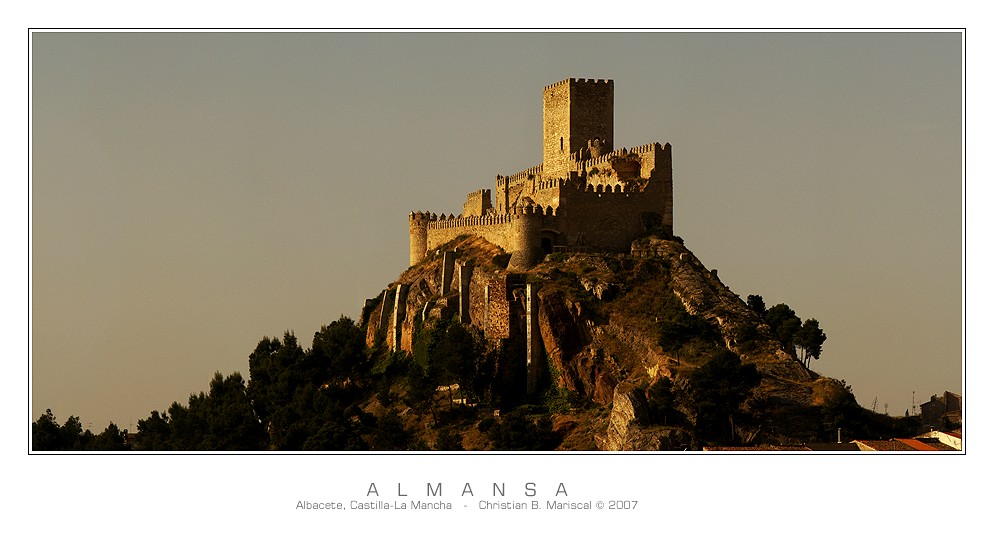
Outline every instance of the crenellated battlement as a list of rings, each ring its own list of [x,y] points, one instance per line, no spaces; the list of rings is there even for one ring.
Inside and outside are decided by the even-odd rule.
[[[625,192],[640,191],[642,190],[631,190],[633,189],[626,190],[626,184],[609,185],[601,184],[597,185],[589,184],[584,184],[584,193],[607,194],[629,194]]]
[[[553,90],[571,83],[579,83],[595,85],[613,85],[613,80],[609,79],[581,78],[569,78],[544,86],[544,91]]]
[[[531,180],[537,177],[541,177],[543,172],[543,165],[539,163],[539,165],[531,167],[527,169],[506,177],[498,176],[498,180],[507,180],[510,185],[515,185],[520,184],[528,180]]]
[[[491,189],[479,189],[479,190],[469,193],[463,206],[463,215],[468,216],[481,216],[490,212],[492,208],[491,199]]]
[[[638,155],[646,154],[654,151],[661,146],[659,142],[652,143],[628,149],[624,147],[599,157],[585,160],[578,163],[582,171],[587,171],[604,164],[609,163],[613,160],[633,154]]]
[[[547,206],[545,207],[541,205],[530,204],[528,205],[519,205],[513,208],[511,215],[514,216],[530,216],[534,215],[543,216],[555,216],[555,209],[551,206]]]
[[[540,191],[558,188],[563,186],[567,184],[567,179],[561,178],[547,178],[536,182],[536,190]]]
[[[511,223],[516,217],[533,215],[547,217],[556,217],[556,210],[553,206],[532,205],[519,205],[512,208],[509,213],[497,214],[491,214],[480,216],[457,216],[444,214],[435,219],[425,219],[425,225],[428,230],[434,230],[499,225]]]
[[[496,175],[492,202],[492,189],[482,188],[469,193],[460,215],[419,211],[409,213],[412,266],[422,261],[426,253],[462,235],[481,237],[513,254],[508,267],[523,270],[537,263],[554,249],[568,251],[627,251],[632,241],[651,227],[672,234],[673,215],[670,146],[656,142],[630,148],[613,149],[614,82],[610,79],[570,78],[545,86],[543,94],[543,162],[508,176]]]
[[[419,211],[413,211],[409,213],[409,222],[426,222],[426,223],[438,220],[439,216],[434,213]]]
[[[513,214],[490,214],[482,216],[444,216],[440,219],[427,224],[427,228],[431,230],[456,228],[465,227],[472,227],[507,224],[511,222]]]

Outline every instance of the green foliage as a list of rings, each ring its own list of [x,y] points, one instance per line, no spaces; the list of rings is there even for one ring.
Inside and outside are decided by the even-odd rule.
[[[550,413],[565,413],[574,409],[582,405],[583,401],[578,393],[556,385],[550,385],[543,395],[542,403],[544,410]]]
[[[812,359],[818,359],[821,354],[823,345],[827,338],[816,319],[808,319],[803,323],[791,308],[784,304],[778,304],[767,310],[764,319],[785,351],[791,353],[808,368]]]
[[[541,380],[542,395],[539,401],[544,411],[550,413],[564,413],[585,405],[586,401],[575,391],[559,386],[560,375],[559,371],[550,358],[548,352],[544,352],[546,372]]]
[[[391,376],[404,371],[406,366],[409,364],[407,355],[402,351],[396,351],[388,353],[384,353],[379,356],[373,364],[369,373],[375,376]]]
[[[169,421],[168,415],[165,411],[161,414],[157,411],[152,411],[150,417],[146,419],[139,420],[137,424],[138,431],[135,437],[135,450],[144,451],[164,451],[173,450],[171,439],[171,434],[172,430]]]
[[[96,436],[88,429],[84,431],[78,417],[70,416],[63,425],[59,426],[51,410],[47,409],[38,419],[32,423],[32,451],[124,451],[129,450],[126,439],[126,432],[120,430],[112,421],[103,432]]]
[[[175,401],[168,409],[168,421],[155,412],[148,420],[139,421],[140,435],[143,428],[154,429],[153,433],[140,436],[138,448],[145,450],[164,447],[174,450],[196,450],[203,451],[226,450],[260,450],[265,440],[265,433],[253,410],[243,378],[237,371],[226,377],[216,372],[207,393],[191,394],[186,407]],[[168,423],[168,437],[162,425],[164,421]]]
[[[678,392],[674,387],[673,381],[668,377],[662,377],[652,384],[646,391],[650,423],[668,426],[683,426],[686,422],[686,418],[677,408]]]
[[[794,337],[793,341],[796,348],[802,353],[801,358],[802,362],[809,368],[811,359],[818,359],[822,351],[822,346],[827,338],[824,332],[819,326],[819,322],[814,319],[808,319],[801,327]]]
[[[549,261],[555,263],[563,263],[567,259],[567,255],[563,252],[553,252],[547,256]]]
[[[303,383],[304,379],[299,369],[303,368],[304,352],[291,332],[286,332],[282,343],[278,338],[262,338],[249,358],[250,381],[248,387],[248,393],[255,411],[259,418],[265,422],[274,415],[288,402],[295,389]]]
[[[341,450],[346,451],[361,451],[370,449],[360,436],[360,432],[348,421],[341,418],[326,418],[315,433],[307,437],[302,446],[302,450],[309,451]]]
[[[834,433],[838,428],[844,430],[850,434],[866,435],[866,431],[861,420],[863,413],[854,396],[850,387],[844,383],[844,387],[842,391],[826,397],[821,407],[822,417],[822,424],[825,432]]]
[[[689,378],[689,385],[695,406],[696,420],[696,429],[700,438],[721,442],[735,440],[735,418],[740,416],[740,407],[753,389],[760,381],[760,376],[753,364],[743,364],[738,355],[724,348],[713,356],[702,366],[693,372]]]
[[[671,292],[662,296],[659,300],[658,333],[660,345],[666,350],[672,353],[677,353],[684,346],[695,340],[699,340],[707,344],[713,344],[721,341],[721,334],[716,324],[705,317],[689,314],[676,295]]]
[[[84,450],[93,436],[89,430],[83,431],[79,417],[74,416],[70,416],[59,430],[59,440],[62,445],[62,450]]]
[[[735,327],[734,332],[734,341],[739,351],[743,353],[752,353],[756,351],[758,347],[758,341],[760,338],[760,334],[756,326],[749,322],[743,322]]]
[[[431,405],[437,387],[436,383],[437,377],[431,373],[427,364],[425,366],[416,362],[408,363],[408,369],[405,376],[404,384],[406,392],[406,399],[409,405],[414,406],[425,404]]]
[[[825,396],[823,403],[817,408],[816,425],[819,429],[819,438],[823,441],[836,441],[838,430],[842,431],[843,442],[855,439],[888,439],[898,437],[913,437],[918,433],[920,426],[918,417],[891,417],[887,415],[873,412],[860,406],[853,395],[851,387],[843,381],[843,387]]]
[[[491,417],[486,417],[479,422],[477,427],[480,432],[487,433],[496,423],[495,418]]]
[[[206,410],[203,415],[206,419],[207,433],[204,444],[207,449],[216,450],[259,450],[264,440],[264,434],[259,420],[255,415],[248,397],[245,382],[239,372],[235,372],[224,378],[221,373],[216,373],[210,384],[207,399],[204,403]]]
[[[663,282],[669,281],[669,262],[663,259],[649,258],[638,259],[633,268],[633,280],[637,283],[641,283],[653,280],[659,280]]]
[[[605,257],[604,261],[609,270],[614,273],[618,273],[622,272],[623,268],[622,263],[615,257]]]
[[[394,410],[388,410],[383,415],[377,418],[376,427],[370,438],[370,449],[376,451],[420,450],[426,447],[412,432],[405,428],[402,420]]]
[[[319,331],[315,333],[311,349],[305,359],[307,374],[311,382],[325,382],[330,381],[338,383],[359,376],[363,371],[366,359],[364,355],[365,339],[361,330],[346,316],[341,316],[340,319],[328,325],[323,325]]]
[[[68,417],[63,425],[59,427],[51,410],[47,410],[33,425],[33,450],[44,451],[75,451],[90,450],[90,445],[94,437],[89,430],[84,431],[78,417],[74,416]]]
[[[59,426],[55,417],[49,408],[45,413],[40,416],[38,420],[32,423],[32,450],[37,451],[48,451],[61,450],[63,447],[60,436]]]
[[[775,336],[785,351],[791,352],[793,347],[795,336],[801,328],[802,322],[791,308],[782,303],[774,306],[768,309],[764,317],[765,322],[769,325]]]
[[[93,438],[88,450],[113,451],[125,451],[129,450],[126,438],[126,432],[120,429],[111,421],[104,431]]]
[[[545,416],[533,420],[521,413],[513,411],[493,423],[487,430],[487,434],[491,441],[494,450],[526,451],[553,450],[559,443],[559,438],[552,430],[552,424],[549,418]]]
[[[437,439],[435,446],[435,450],[442,451],[461,451],[465,450],[462,441],[464,437],[457,432],[447,427],[444,427],[438,431]]]
[[[486,394],[491,378],[491,367],[485,352],[482,336],[477,332],[459,322],[457,318],[441,321],[419,333],[416,339],[414,349],[414,362],[422,369],[422,374],[412,374],[416,380],[409,383],[416,386],[430,383],[436,386],[458,384],[460,396],[470,402],[477,402]],[[427,379],[426,383],[418,382],[419,378]]]
[[[226,377],[219,373],[215,374],[206,393],[191,394],[186,405],[175,402],[164,412],[153,411],[148,419],[139,420],[135,443],[135,450],[248,450],[271,449],[294,450],[366,450],[362,423],[346,412],[353,402],[356,380],[370,369],[362,331],[348,318],[342,317],[315,333],[312,348],[305,351],[290,331],[282,339],[263,337],[249,357],[250,380],[247,384],[238,371]],[[107,441],[111,440],[112,428],[108,426]]]
[[[763,297],[759,295],[749,295],[747,299],[747,303],[748,307],[758,314],[761,318],[765,317],[767,311],[765,303]]]

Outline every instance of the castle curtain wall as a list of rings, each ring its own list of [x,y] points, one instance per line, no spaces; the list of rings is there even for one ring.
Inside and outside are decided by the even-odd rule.
[[[631,242],[645,232],[643,213],[660,213],[660,200],[663,196],[651,185],[643,192],[634,192],[612,191],[607,187],[590,188],[585,191],[565,189],[560,193],[562,202],[558,216],[561,232],[566,238],[567,245],[573,250],[582,251],[596,251],[627,252],[630,248]]]
[[[430,223],[427,229],[427,246],[430,251],[462,235],[469,235],[478,236],[498,246],[507,248],[512,245],[512,215],[492,215],[480,217],[476,216],[455,218],[448,220],[441,220]]]

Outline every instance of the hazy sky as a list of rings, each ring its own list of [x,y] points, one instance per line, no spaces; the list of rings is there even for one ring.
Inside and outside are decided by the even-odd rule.
[[[541,87],[568,77],[614,78],[616,147],[668,141],[674,146],[675,233],[739,295],[761,294],[770,306],[785,301],[804,319],[816,317],[829,337],[813,369],[851,384],[861,405],[898,415],[943,390],[961,392],[962,238],[961,37],[960,33],[894,33],[358,34],[312,33],[33,33],[32,38],[32,420],[50,407],[60,421],[73,414],[97,432],[113,421],[123,428],[207,388],[214,371],[248,373],[247,357],[261,338],[292,330],[307,347],[315,330],[343,314],[356,318],[365,298],[374,296],[408,266],[407,213],[411,210],[458,213],[466,194],[541,161]]]

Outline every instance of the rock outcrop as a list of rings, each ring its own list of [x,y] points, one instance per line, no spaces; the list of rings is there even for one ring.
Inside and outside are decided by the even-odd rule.
[[[480,330],[489,348],[500,353],[497,378],[503,381],[526,373],[525,358],[547,365],[538,368],[547,375],[547,387],[569,393],[579,402],[610,408],[610,414],[591,409],[589,415],[602,416],[605,428],[600,435],[591,436],[591,446],[607,450],[637,449],[650,450],[687,448],[694,443],[690,435],[681,428],[654,426],[647,422],[646,388],[663,376],[679,382],[696,368],[694,355],[665,348],[659,337],[660,316],[654,312],[662,297],[673,294],[688,313],[705,319],[717,328],[723,345],[757,367],[763,379],[754,392],[761,398],[788,407],[813,406],[813,374],[782,349],[762,320],[691,253],[680,241],[651,238],[636,240],[629,255],[555,254],[522,275],[506,271],[507,259],[499,248],[478,237],[464,237],[449,244],[406,271],[376,298],[367,301],[363,314],[368,346],[393,348],[413,353],[416,332],[440,320],[457,317]],[[526,318],[526,283],[539,291],[534,300],[539,312],[533,319]],[[560,432],[568,432],[575,426],[594,426],[574,421],[557,425]],[[741,341],[742,328],[753,329],[748,349]],[[530,344],[525,340],[529,325],[537,326],[530,331],[542,339]],[[472,276],[453,277],[453,265]],[[518,390],[510,395],[515,400],[524,399]],[[528,354],[526,348],[542,348]]]
[[[601,449],[608,450],[634,450],[627,447],[629,437],[630,427],[635,423],[648,421],[648,405],[644,391],[629,383],[623,383],[616,387],[613,394],[612,407],[606,436],[598,442]]]

